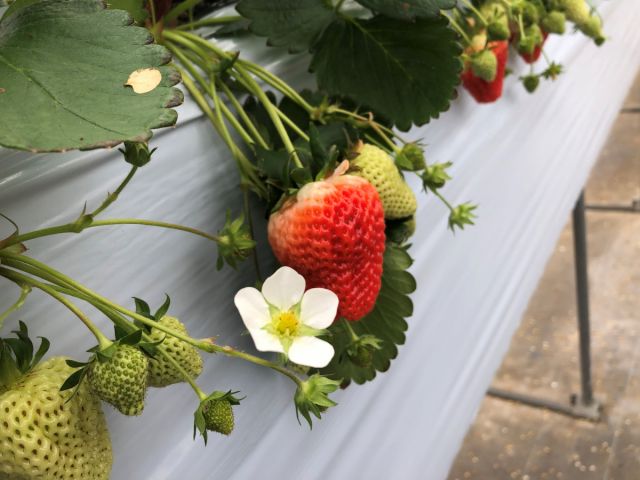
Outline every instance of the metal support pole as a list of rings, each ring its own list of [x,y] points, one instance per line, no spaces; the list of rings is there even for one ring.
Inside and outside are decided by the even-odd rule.
[[[588,420],[597,421],[601,419],[601,406],[594,398],[593,394],[591,370],[589,300],[586,231],[584,194],[582,190],[573,210],[572,223],[573,227],[577,312],[578,321],[581,389],[581,395],[571,395],[569,404],[563,404],[547,399],[514,392],[507,391],[491,387],[486,394],[499,398],[539,408],[544,408],[558,413]]]
[[[586,227],[584,203],[584,192],[582,191],[573,210],[573,228],[577,307],[579,335],[580,366],[581,380],[581,396],[580,401],[586,406],[590,406],[593,402],[593,395],[591,371],[590,338],[589,299],[587,261]]]

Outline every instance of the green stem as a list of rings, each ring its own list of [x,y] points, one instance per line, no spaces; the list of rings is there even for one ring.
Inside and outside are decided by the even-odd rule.
[[[20,263],[36,268],[31,270],[44,272],[46,278],[53,279],[55,283],[66,288],[71,288],[90,297],[107,307],[152,328],[159,330],[199,349],[211,353],[221,353],[225,355],[243,359],[252,363],[270,368],[288,377],[298,385],[301,383],[300,379],[287,369],[267,360],[236,350],[229,346],[222,346],[214,344],[211,339],[197,340],[167,327],[119,305],[83,286],[69,277],[43,263],[25,255],[17,255],[7,252],[0,251],[0,258],[11,259],[13,268],[22,269]],[[16,272],[0,267],[0,274],[10,279],[9,275],[19,275],[18,280],[26,284],[25,279],[29,284],[38,283],[33,280]],[[44,286],[59,297],[68,302],[65,298],[58,294],[53,287]]]
[[[310,137],[303,131],[285,114],[278,108],[274,106],[276,112],[279,117],[298,135],[306,141],[310,141]]]
[[[244,212],[247,219],[248,224],[251,237],[255,242],[255,237],[252,217],[249,202],[249,198],[248,191],[245,189],[243,193]],[[257,279],[261,284],[263,280],[260,269],[257,252],[257,248],[253,248],[252,254],[254,266],[256,274]]]
[[[238,16],[220,16],[222,17],[207,18],[184,24],[180,25],[175,28],[177,30],[191,30],[196,29],[201,27],[212,26],[216,26],[228,24],[233,23],[240,21],[244,17]]]
[[[486,19],[476,7],[468,0],[462,0],[465,5],[477,16],[484,26],[488,26],[488,22]]]
[[[346,328],[347,332],[350,336],[352,340],[352,341],[356,341],[360,338],[358,336],[353,329],[348,320],[344,319],[343,321]]]
[[[225,126],[220,123],[218,116],[213,111],[208,103],[191,78],[186,73],[182,68],[177,67],[181,74],[183,83],[204,114],[208,117],[210,121],[218,133],[223,139],[227,145],[237,163],[243,182],[247,182],[253,186],[256,192],[264,198],[267,194],[266,188],[258,176],[253,165],[237,146],[229,136]],[[165,42],[165,46],[177,57],[182,65],[187,69],[189,73],[202,87],[207,92],[210,87],[204,79],[197,71],[192,62],[174,45],[170,42]],[[188,40],[183,42],[180,36],[171,35],[170,32],[166,32],[168,39],[174,37],[187,48],[194,48],[197,50],[197,45],[193,45]]]
[[[449,19],[450,24],[457,33],[464,39],[467,44],[467,46],[471,46],[472,42],[470,38],[466,33],[464,30],[457,22],[454,18],[448,15],[444,15]]]
[[[164,22],[167,23],[175,19],[184,12],[192,8],[201,2],[201,0],[186,0],[178,4],[167,13],[164,17]]]
[[[220,346],[210,343],[209,344],[209,348],[212,353],[221,353],[232,357],[239,358],[252,363],[269,368],[286,376],[292,380],[297,386],[301,386],[301,380],[294,373],[283,367],[265,359],[234,349],[228,346]]]
[[[244,86],[254,95],[259,99],[270,118],[288,153],[297,167],[303,168],[303,165],[299,158],[286,130],[270,99],[242,65],[236,61],[233,69],[244,82]],[[195,35],[185,32],[166,32],[166,36],[169,40],[174,39],[178,42],[181,37],[191,40],[204,48],[207,48],[220,58],[231,60],[231,56],[213,44]]]
[[[37,230],[20,235],[11,240],[7,245],[8,246],[37,238],[53,235],[67,233],[79,233],[86,229],[105,226],[122,225],[144,225],[187,232],[207,239],[217,243],[220,241],[218,236],[212,235],[197,229],[176,224],[150,220],[126,218],[119,219],[92,220],[88,225],[80,226],[75,222],[48,228]]]
[[[234,94],[224,82],[220,82],[220,87],[246,126],[255,140],[262,148],[267,149],[269,148],[269,146],[252,121]]]
[[[20,285],[26,284],[38,289],[46,293],[61,303],[80,319],[95,337],[98,341],[101,349],[107,348],[112,343],[83,312],[70,301],[50,286],[37,281],[27,276],[6,268],[0,266],[0,275]]]
[[[296,103],[310,114],[311,114],[317,109],[311,105],[294,89],[280,78],[258,65],[242,59],[238,59],[237,62],[249,71],[269,85],[278,90]]]
[[[95,217],[109,207],[112,203],[116,201],[119,195],[124,189],[128,184],[135,174],[138,168],[139,167],[133,166],[125,178],[113,193],[110,193],[100,206],[90,213],[91,217]]]
[[[433,193],[445,204],[448,209],[452,212],[454,211],[454,208],[447,200],[438,190],[431,187],[429,187],[429,190]]]
[[[0,331],[2,331],[3,325],[5,320],[13,313],[18,310],[23,306],[25,302],[27,297],[32,290],[30,286],[26,284],[18,284],[21,288],[21,293],[17,301],[4,312],[0,316]]]

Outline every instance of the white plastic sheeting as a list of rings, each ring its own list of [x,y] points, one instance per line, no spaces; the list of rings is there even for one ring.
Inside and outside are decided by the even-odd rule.
[[[443,479],[510,340],[556,240],[600,150],[640,62],[640,1],[616,0],[601,7],[610,41],[599,49],[582,36],[550,38],[547,51],[568,68],[555,84],[542,83],[536,95],[528,95],[513,77],[507,78],[505,97],[495,105],[479,106],[463,92],[448,112],[432,124],[412,131],[409,137],[426,139],[428,161],[454,161],[453,180],[443,191],[453,202],[472,201],[480,204],[478,225],[453,235],[446,229],[446,209],[432,197],[420,196],[418,228],[411,252],[416,260],[412,270],[419,282],[407,341],[390,370],[369,384],[336,393],[339,404],[310,430],[297,424],[292,403],[293,384],[274,373],[233,359],[208,357],[200,383],[208,390],[238,389],[247,397],[236,410],[236,431],[228,439],[213,434],[207,447],[192,439],[192,412],[198,403],[186,384],[149,392],[143,416],[129,419],[106,407],[115,453],[113,479],[349,479]],[[248,261],[237,273],[229,269],[215,271],[215,245],[179,232],[124,225],[30,242],[31,254],[117,301],[131,307],[134,294],[158,305],[166,292],[172,296],[172,314],[179,316],[196,336],[219,336],[220,341],[253,351],[231,301],[236,290],[253,282],[252,269]],[[152,143],[159,148],[152,163],[139,173],[105,217],[155,218],[214,231],[222,226],[226,207],[241,211],[235,168],[225,148],[191,103],[180,108],[180,126],[157,134]],[[0,211],[18,221],[23,231],[70,220],[79,214],[85,201],[94,206],[128,171],[118,153],[102,151],[40,156],[0,151]],[[7,333],[21,317],[30,324],[33,334],[51,338],[53,353],[85,358],[84,351],[93,345],[92,337],[60,305],[35,292],[25,308],[4,326]],[[309,84],[304,57],[281,59],[260,40],[250,44],[249,52],[297,85]],[[9,305],[19,293],[10,283],[0,280],[0,306]],[[272,267],[264,237],[259,244],[264,268]],[[100,326],[108,324],[88,308]],[[526,71],[518,60],[515,71]]]

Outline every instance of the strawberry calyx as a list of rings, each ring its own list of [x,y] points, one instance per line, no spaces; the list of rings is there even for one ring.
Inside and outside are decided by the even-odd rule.
[[[33,369],[40,361],[50,347],[50,341],[42,336],[38,350],[34,351],[34,346],[29,336],[27,325],[20,320],[18,330],[13,331],[15,338],[0,338],[0,390],[7,390],[24,375]]]

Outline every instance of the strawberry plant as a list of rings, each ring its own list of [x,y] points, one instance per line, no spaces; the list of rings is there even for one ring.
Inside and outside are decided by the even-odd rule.
[[[329,396],[339,388],[370,381],[390,367],[406,337],[416,281],[411,274],[410,240],[419,221],[418,201],[406,177],[416,175],[426,193],[437,198],[449,209],[448,226],[452,230],[474,224],[476,206],[469,203],[451,204],[441,192],[450,179],[450,162],[427,161],[421,141],[406,141],[400,132],[425,123],[447,110],[460,82],[480,102],[493,102],[501,96],[510,44],[529,65],[546,56],[542,48],[549,34],[563,34],[567,20],[600,45],[604,40],[600,18],[580,0],[404,0],[240,0],[236,15],[207,17],[210,1],[113,0],[107,9],[99,0],[17,0],[4,10],[0,25],[0,146],[38,152],[118,146],[131,170],[114,191],[96,206],[85,205],[77,217],[61,224],[25,232],[9,217],[15,232],[0,241],[0,276],[19,287],[18,299],[0,314],[0,332],[5,319],[17,313],[35,289],[63,305],[87,330],[96,343],[81,360],[55,357],[41,362],[49,343],[44,339],[36,352],[23,322],[12,338],[0,338],[0,410],[5,412],[0,449],[0,478],[108,478],[112,462],[110,441],[100,401],[128,416],[142,413],[147,390],[185,382],[194,390],[194,432],[207,441],[210,431],[229,436],[235,426],[235,409],[244,399],[231,389],[214,390],[197,384],[207,354],[221,354],[274,370],[291,380],[294,411],[309,423],[336,404]],[[215,338],[192,338],[188,320],[169,315],[170,299],[154,311],[143,299],[135,298],[135,308],[120,305],[30,255],[27,246],[34,239],[127,225],[178,230],[216,244],[212,259],[218,269],[253,258],[258,289],[248,285],[235,295],[239,327],[244,324],[258,351],[279,353],[276,362],[218,343]],[[154,159],[148,143],[153,129],[175,124],[182,95],[175,85],[180,81],[234,158],[245,205],[237,217],[228,212],[215,234],[154,219],[103,217],[137,172]],[[306,55],[318,88],[299,90],[237,50],[226,50],[217,39],[251,32],[286,54]],[[259,270],[249,196],[261,200],[268,217],[268,244],[282,266],[264,279]],[[551,61],[545,71],[522,77],[526,90],[535,91],[541,78],[556,79],[562,68]],[[90,307],[113,323],[113,333],[101,331],[83,308]]]

